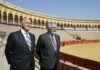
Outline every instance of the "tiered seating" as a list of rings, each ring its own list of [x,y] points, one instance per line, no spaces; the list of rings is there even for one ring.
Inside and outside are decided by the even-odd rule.
[[[57,32],[56,33],[60,35],[61,39],[61,44],[62,46],[69,45],[79,44],[88,43],[93,43],[100,42],[100,31],[68,31],[68,33],[67,33],[63,30],[57,30]],[[95,61],[88,61],[85,59],[84,59],[74,56],[67,54],[63,54],[61,51],[61,58],[66,61],[68,61],[72,63],[80,66],[87,67],[91,69],[93,68],[93,70],[100,70],[100,63],[98,62],[95,63]],[[10,32],[12,32],[16,31],[20,29],[20,26],[16,26],[8,25],[0,24],[0,30],[1,30],[7,33],[6,39],[7,37],[8,36]],[[46,29],[34,28],[33,27],[30,31],[35,34],[36,38],[37,41],[39,35],[46,32]],[[76,40],[72,35],[77,35],[81,37],[81,40]],[[71,35],[67,34],[70,33]],[[90,66],[93,65],[93,67]]]
[[[92,40],[96,40],[94,39],[99,40],[100,40],[100,31],[66,31],[69,32],[71,34],[75,35],[75,34],[79,35],[82,39]]]
[[[66,40],[76,40],[72,35],[77,35],[81,37],[81,39],[91,40],[100,39],[100,31],[67,31],[67,32],[64,30],[57,30],[57,32],[56,33],[60,35],[61,39],[61,41]],[[3,24],[0,24],[0,30],[1,30],[8,33],[7,34],[7,35],[11,32],[12,32],[16,31],[20,29],[20,26],[15,26]],[[35,28],[31,28],[31,30],[30,31],[35,34],[36,38],[37,39],[39,35],[46,32],[46,29]],[[70,33],[71,35],[67,34]]]
[[[7,33],[7,35],[11,32],[13,32],[19,30],[20,30],[20,26],[16,26],[8,25],[0,24],[0,30],[1,30]],[[57,32],[56,33],[60,35],[62,41],[63,40],[76,40],[65,32],[66,31],[61,30],[57,30]],[[30,32],[34,33],[36,37],[36,41],[38,37],[40,34],[46,33],[44,32],[48,31],[46,29],[36,28],[31,28]]]

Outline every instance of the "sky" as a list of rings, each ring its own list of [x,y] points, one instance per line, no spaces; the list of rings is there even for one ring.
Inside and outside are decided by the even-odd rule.
[[[62,17],[74,19],[100,19],[100,0],[3,0],[6,2],[10,2],[10,3],[23,8],[38,12],[45,14],[57,16]]]

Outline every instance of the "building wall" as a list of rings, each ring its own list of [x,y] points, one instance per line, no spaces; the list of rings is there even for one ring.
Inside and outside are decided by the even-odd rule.
[[[58,29],[70,29],[75,30],[79,29],[80,31],[80,29],[85,30],[100,30],[100,20],[90,20],[86,19],[88,20],[80,19],[74,19],[64,18],[56,16],[49,15],[36,12],[33,12],[29,10],[25,9],[22,8],[11,4],[6,2],[2,2],[1,0],[0,5],[0,22],[4,24],[5,24],[20,25],[21,21],[24,17],[26,17],[30,19],[32,23],[32,27],[45,28],[45,25],[49,22],[57,24]]]

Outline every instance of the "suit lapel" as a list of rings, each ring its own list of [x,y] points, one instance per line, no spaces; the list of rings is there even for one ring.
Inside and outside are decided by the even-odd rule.
[[[59,41],[57,36],[55,34],[55,38],[56,40],[57,46],[56,46],[58,50]]]
[[[49,47],[53,49],[55,51],[52,44],[52,41],[51,41],[49,33],[47,33],[46,37],[48,38],[46,38],[48,43],[49,43],[50,46]]]
[[[51,46],[52,44],[49,34],[47,32],[46,37],[47,41]]]
[[[27,43],[22,33],[21,32],[20,30],[18,35],[19,35],[20,42],[21,41],[23,45],[23,47],[27,50],[29,50]]]
[[[56,35],[55,36],[55,37],[57,45],[59,44],[58,41],[59,41]]]

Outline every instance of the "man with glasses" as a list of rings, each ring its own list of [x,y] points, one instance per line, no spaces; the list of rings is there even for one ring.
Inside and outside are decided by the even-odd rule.
[[[60,43],[60,39],[59,35],[58,35],[53,32],[56,32],[56,26],[57,28],[56,24],[52,23],[48,23],[46,26],[47,28],[47,32],[39,36],[38,43],[37,41],[36,51],[39,57],[40,69],[41,70],[57,70],[57,67],[59,63],[59,57]]]

